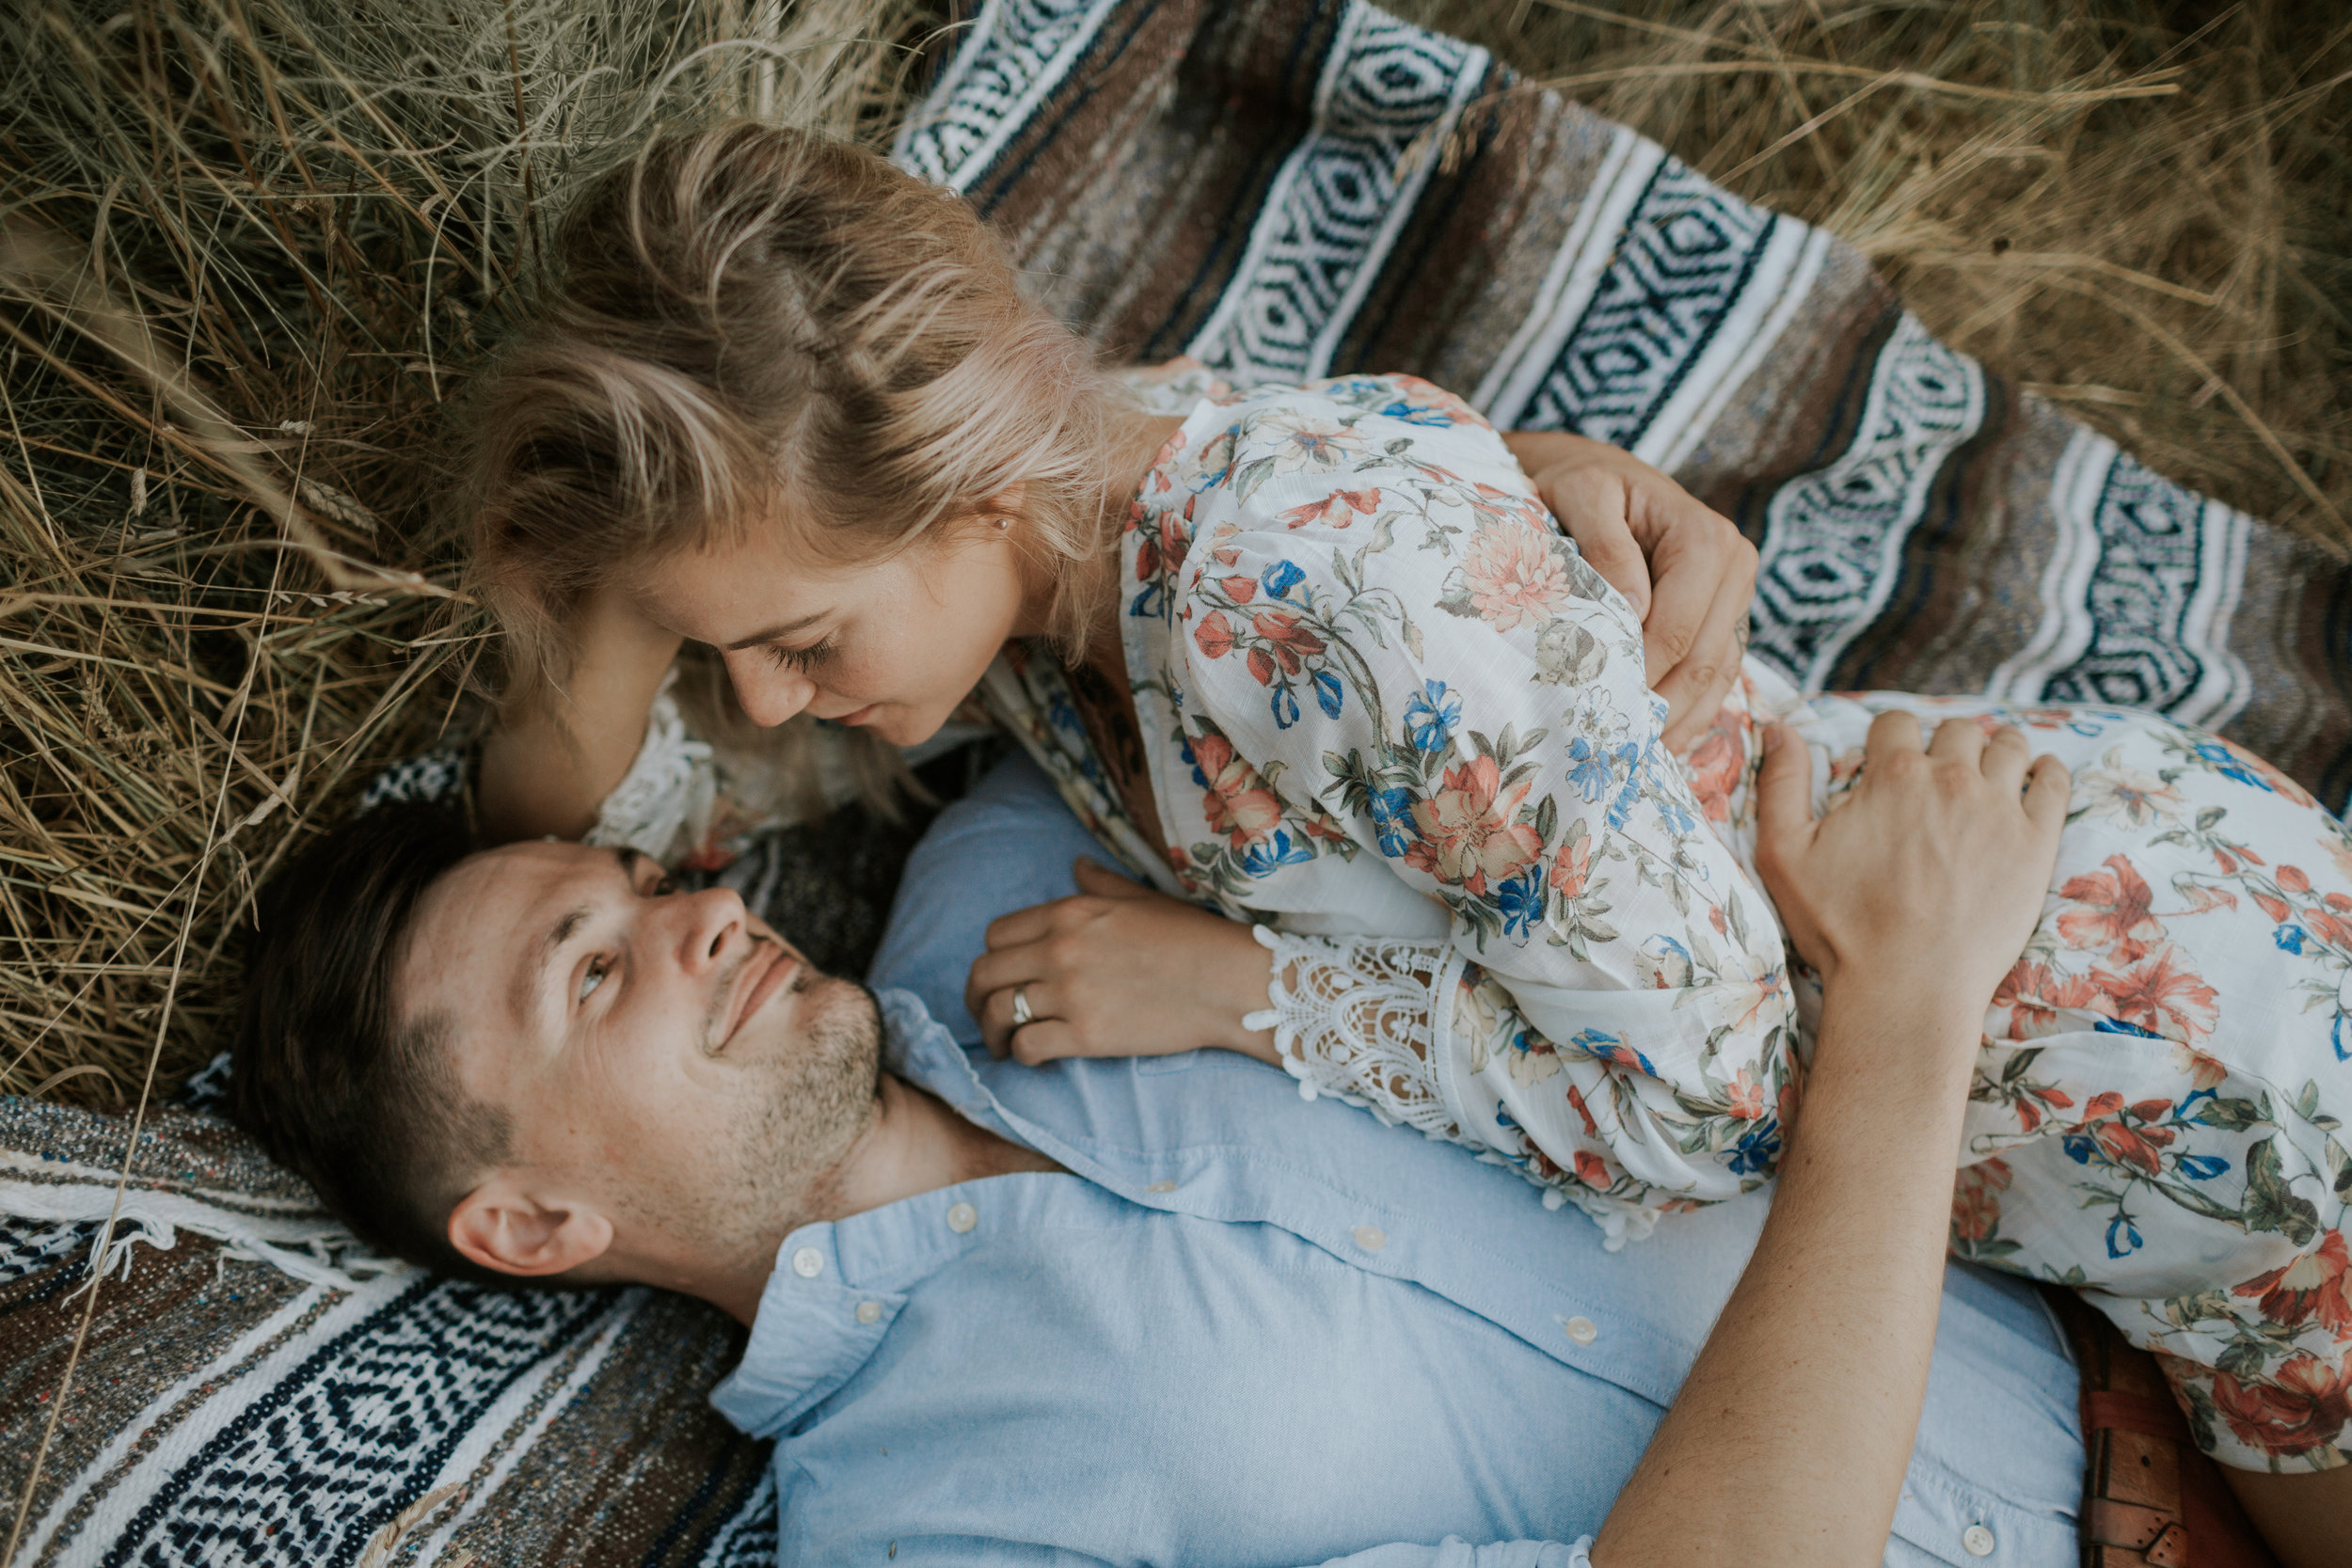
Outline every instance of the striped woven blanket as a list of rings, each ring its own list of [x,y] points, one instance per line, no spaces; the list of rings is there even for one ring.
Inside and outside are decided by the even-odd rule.
[[[1764,556],[1753,645],[1797,681],[2144,705],[2227,730],[2340,804],[2352,783],[2344,630],[2352,622],[2345,562],[2167,482],[2101,437],[1932,341],[1851,249],[1819,230],[1732,198],[1634,135],[1512,78],[1480,51],[1342,0],[990,0],[898,139],[903,165],[971,196],[1063,313],[1128,358],[1193,354],[1236,381],[1406,370],[1473,397],[1500,424],[1581,429],[1661,464],[1750,531]],[[735,1353],[739,1331],[708,1308],[658,1292],[528,1293],[484,1290],[356,1257],[307,1195],[216,1117],[176,1109],[149,1125],[111,1231],[126,1126],[87,1112],[0,1101],[0,1487],[27,1505],[18,1564],[670,1564],[739,1568],[773,1560],[777,1511],[761,1448],[732,1434],[702,1402]],[[53,1424],[59,1381],[93,1288],[98,1293],[69,1399]]]

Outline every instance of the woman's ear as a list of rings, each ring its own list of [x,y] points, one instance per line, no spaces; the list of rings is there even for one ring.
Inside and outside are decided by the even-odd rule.
[[[1009,531],[1011,523],[1019,519],[1025,500],[1025,481],[1018,481],[981,503],[980,514],[1000,531]]]
[[[537,1277],[567,1272],[602,1256],[612,1244],[612,1227],[610,1218],[585,1206],[552,1207],[539,1201],[503,1175],[495,1176],[461,1199],[448,1219],[448,1237],[455,1251],[477,1265],[501,1273]]]

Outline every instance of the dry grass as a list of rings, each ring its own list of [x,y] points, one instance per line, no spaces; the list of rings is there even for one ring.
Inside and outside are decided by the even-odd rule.
[[[234,996],[221,949],[250,893],[303,827],[348,807],[350,788],[383,762],[430,743],[450,721],[486,642],[430,522],[444,406],[505,316],[528,296],[552,204],[567,183],[648,119],[735,107],[868,135],[886,124],[923,14],[898,0],[804,0],[792,8],[716,0],[153,0],[73,6],[0,7],[0,1089],[116,1106],[138,1099],[152,1064],[164,1088],[213,1050]]]
[[[304,825],[330,818],[374,766],[430,742],[456,711],[485,642],[428,523],[443,404],[530,288],[549,212],[566,184],[646,119],[731,105],[870,135],[903,95],[904,44],[930,25],[923,0],[130,0],[0,5],[0,1090],[119,1105],[172,1082],[214,1048],[235,978],[220,949],[249,892]],[[1932,326],[1997,368],[2048,389],[2171,472],[2316,536],[2343,539],[2352,508],[2352,172],[2351,22],[2332,4],[2158,7],[2150,0],[1931,0],[1838,6],[1823,0],[1413,0],[1398,8],[1478,38],[1523,70],[1647,131],[1740,192],[1836,228],[1882,260]]]

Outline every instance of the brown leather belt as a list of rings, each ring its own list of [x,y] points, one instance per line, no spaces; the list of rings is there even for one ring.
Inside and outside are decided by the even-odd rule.
[[[2044,1292],[2068,1335],[2081,1376],[2080,1410],[2086,1448],[2085,1497],[2079,1523],[2083,1568],[2278,1568],[2213,1462],[2196,1448],[2184,1418],[2153,1357],[2129,1344],[2112,1323],[2070,1291],[2046,1287]]]

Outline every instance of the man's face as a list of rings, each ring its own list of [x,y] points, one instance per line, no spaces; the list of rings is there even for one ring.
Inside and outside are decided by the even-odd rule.
[[[787,1229],[822,1200],[826,1180],[877,1114],[880,1026],[873,1000],[860,986],[818,974],[726,890],[678,894],[643,855],[536,842],[508,847],[467,859],[426,890],[396,980],[403,1017],[444,1020],[455,1075],[467,1095],[507,1115],[513,1134],[501,1180],[554,1212],[597,1212],[612,1224],[612,1250],[638,1261],[657,1283],[665,1266],[765,1263]]]

